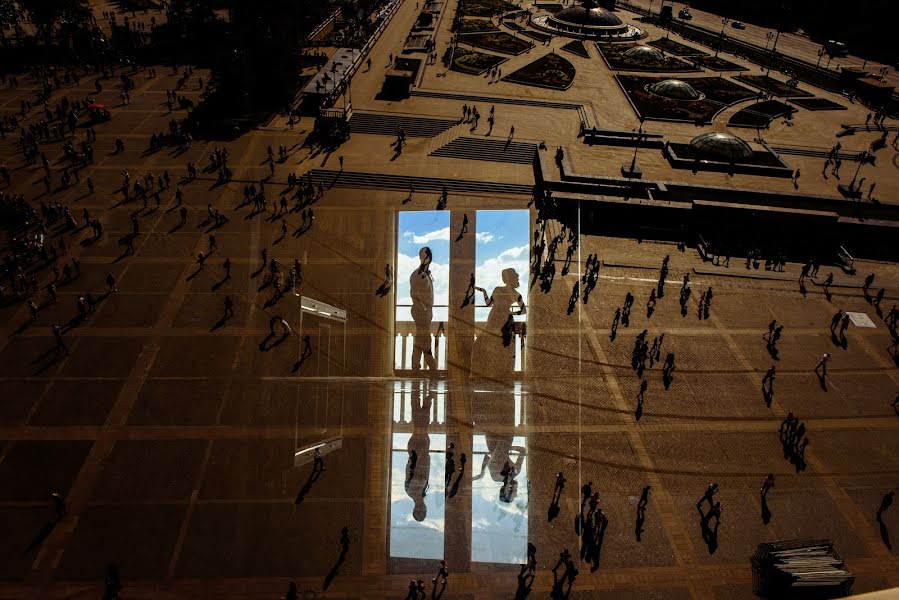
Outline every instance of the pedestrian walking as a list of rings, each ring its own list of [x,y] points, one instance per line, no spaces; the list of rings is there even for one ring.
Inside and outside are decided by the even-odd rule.
[[[439,580],[441,586],[445,587],[447,585],[448,571],[445,560],[441,560],[439,568],[437,574],[431,582],[436,586]]]
[[[895,491],[891,490],[883,496],[880,506],[877,511],[876,518],[878,522],[882,522],[882,514],[892,505],[895,494]]]
[[[834,334],[837,326],[839,325],[843,318],[842,310],[838,310],[833,316],[831,322],[830,329],[832,334]]]
[[[108,273],[106,278],[106,282],[108,289],[110,293],[117,292],[117,284],[116,279],[112,273]]]
[[[58,521],[65,517],[67,514],[67,509],[66,502],[63,496],[58,492],[53,492],[51,495],[51,500],[57,520]]]
[[[224,314],[222,320],[224,321],[234,316],[233,301],[227,294],[224,299]]]
[[[52,324],[51,328],[55,341],[58,354],[60,352],[65,355],[69,355],[68,349],[63,339],[61,327],[56,324]]]
[[[826,378],[827,374],[827,366],[832,356],[828,353],[824,353],[815,368],[815,372],[822,380]]]
[[[766,497],[769,490],[774,487],[774,483],[775,479],[773,473],[769,473],[763,482],[760,491],[762,497]]]
[[[866,276],[862,288],[865,295],[867,295],[868,291],[873,283],[875,279],[875,273],[871,273]]]

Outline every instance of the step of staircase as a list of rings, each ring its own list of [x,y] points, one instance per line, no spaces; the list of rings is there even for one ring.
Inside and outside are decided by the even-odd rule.
[[[338,187],[377,189],[386,189],[440,192],[445,188],[450,193],[514,194],[531,196],[534,187],[530,185],[480,181],[408,176],[400,175],[314,169],[309,172],[314,184],[321,183],[325,188]]]
[[[797,156],[813,157],[817,158],[826,159],[831,153],[827,150],[822,150],[799,148],[771,146],[771,149],[779,154],[783,154]],[[849,152],[840,152],[839,157],[841,160],[850,161],[859,161],[859,153]]]
[[[509,141],[499,139],[489,139],[465,137],[459,137],[430,153],[431,156],[447,157],[463,159],[520,164],[533,164],[537,150],[536,144],[527,142]]]
[[[456,100],[467,103],[476,102],[480,102],[494,104],[510,104],[548,108],[561,109],[577,110],[581,108],[581,104],[562,102],[543,101],[513,98],[460,94],[422,90],[413,90],[410,95],[415,96]]]
[[[408,137],[433,137],[457,125],[459,120],[431,117],[424,117],[396,114],[363,112],[355,111],[350,121],[350,129],[353,134],[363,134],[395,136],[400,126]]]

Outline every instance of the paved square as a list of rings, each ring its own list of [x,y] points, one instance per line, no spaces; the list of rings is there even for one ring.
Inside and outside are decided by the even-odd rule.
[[[420,7],[402,0],[352,81],[351,137],[332,151],[306,143],[316,118],[307,114],[291,128],[282,114],[230,141],[195,139],[190,149],[144,153],[147,139],[187,112],[168,113],[164,99],[179,77],[160,64],[156,79],[140,69],[129,105],[119,105],[115,78],[95,97],[110,106],[114,118],[96,125],[96,156],[69,189],[57,188],[66,160],[59,139],[40,141],[53,173],[46,194],[41,163],[25,164],[17,130],[0,139],[0,161],[12,173],[3,195],[22,194],[34,208],[60,202],[79,224],[69,232],[59,219],[47,226],[46,243],[67,248],[54,262],[36,259],[22,270],[39,291],[13,300],[4,273],[0,333],[0,597],[99,597],[106,564],[119,564],[127,598],[277,598],[292,580],[306,596],[385,600],[404,597],[410,578],[430,582],[445,557],[450,573],[446,599],[512,598],[530,541],[537,549],[532,597],[547,597],[560,551],[570,550],[580,570],[568,599],[753,599],[750,557],[760,542],[797,537],[829,537],[856,577],[854,593],[899,587],[899,511],[895,505],[876,518],[885,493],[899,485],[899,371],[890,350],[889,311],[899,298],[899,267],[872,241],[847,274],[829,257],[799,290],[803,255],[787,242],[811,232],[832,243],[852,227],[856,244],[895,225],[899,175],[893,140],[896,114],[886,120],[887,145],[864,170],[864,202],[843,199],[821,165],[844,122],[856,127],[840,140],[847,155],[867,148],[883,134],[862,124],[871,108],[803,82],[799,88],[847,107],[843,112],[802,110],[758,130],[728,127],[728,119],[750,102],[723,107],[708,126],[646,120],[643,131],[660,137],[634,151],[640,120],[591,41],[585,58],[560,48],[571,40],[559,35],[501,63],[506,76],[553,51],[572,63],[577,75],[566,90],[529,86],[443,67],[457,0],[433,3],[438,64],[421,66],[408,99],[387,101],[381,93],[390,56],[399,56]],[[800,178],[673,167],[663,144],[686,144],[701,132],[736,133],[758,152],[770,145]],[[419,248],[432,248],[433,336],[441,376],[431,382],[411,369],[415,324],[408,321]],[[728,266],[703,259],[696,234],[748,231],[766,222],[788,256],[783,271],[752,267],[740,242]],[[41,81],[21,72],[19,87],[0,88],[0,118],[16,114],[25,128],[40,122],[42,109],[18,116],[20,101],[35,98]],[[606,519],[595,569],[578,556],[592,501],[580,495],[588,482]],[[807,427],[803,470],[786,459],[778,430],[790,411]],[[125,171],[133,181],[169,172],[173,184],[147,205],[120,194]],[[723,510],[715,535],[703,530],[697,504],[714,481]],[[653,41],[667,33],[628,4],[613,13]],[[303,275],[296,289],[278,295],[269,277],[273,258],[284,277],[298,260]],[[94,94],[95,73],[84,73],[80,83],[60,85],[48,103]],[[286,180],[290,173],[321,187],[321,196],[300,209]],[[322,473],[294,453],[339,437],[341,449],[325,453]],[[301,308],[301,295],[346,311],[346,323]],[[219,184],[208,158],[226,146],[233,179]],[[493,128],[459,120],[464,105],[495,116]],[[827,328],[838,308],[851,314],[845,342]],[[210,82],[209,70],[197,68],[180,93],[199,102],[198,76]],[[251,184],[271,201],[265,211],[254,211],[243,190]],[[647,349],[658,339],[658,353],[641,365],[634,346],[644,330]],[[644,178],[631,186],[620,174],[635,154]],[[269,179],[266,149],[289,149]],[[814,44],[792,38],[786,47],[807,61]],[[598,255],[596,288],[586,294],[589,255]],[[57,519],[50,499],[54,491],[66,498],[67,514]],[[785,327],[774,349],[765,343],[772,320]],[[635,299],[628,319],[612,324],[628,293]],[[94,240],[83,214],[103,223],[103,235]],[[656,296],[660,266],[668,258],[665,294]],[[688,233],[679,219],[689,209],[700,224]],[[777,481],[763,502],[758,490],[770,472]],[[406,145],[394,157],[397,126],[409,133]],[[21,228],[3,234],[3,257],[7,255]],[[94,311],[79,317],[79,300],[91,293]],[[560,471],[567,480],[555,509],[553,488]],[[125,247],[134,216],[139,224],[132,254]],[[509,313],[519,293],[528,310],[513,319]],[[824,352],[831,355],[825,379],[814,372]],[[556,211],[542,208],[542,189],[554,193]],[[730,55],[726,58],[759,75],[758,65]],[[210,209],[228,217],[224,226],[210,226]],[[289,201],[286,215],[267,212],[283,197]],[[182,225],[175,189],[181,190],[188,217]],[[51,325],[59,325],[66,352],[56,347]],[[682,305],[677,300],[685,277],[692,292]],[[120,8],[92,0],[94,14]],[[861,289],[867,273],[877,273],[868,295]],[[859,165],[848,157],[840,183]],[[698,303],[713,290],[707,318]],[[125,140],[125,152],[112,153],[115,137]],[[765,373],[777,368],[769,398]],[[189,180],[188,160],[202,171]]]

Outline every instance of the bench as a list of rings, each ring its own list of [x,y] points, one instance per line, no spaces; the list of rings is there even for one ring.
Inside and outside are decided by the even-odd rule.
[[[709,253],[709,246],[701,234],[697,234],[698,239],[697,246],[697,250],[704,263],[712,259]]]
[[[841,245],[837,255],[839,261],[838,265],[842,268],[844,272],[850,275],[854,275],[856,271],[854,267],[854,259],[845,248],[845,247]]]

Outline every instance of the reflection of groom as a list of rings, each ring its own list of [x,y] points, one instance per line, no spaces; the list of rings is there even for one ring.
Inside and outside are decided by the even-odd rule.
[[[422,356],[424,358],[432,378],[436,377],[437,366],[431,350],[431,333],[430,329],[433,313],[434,298],[433,285],[433,279],[429,269],[432,259],[432,253],[429,247],[423,247],[419,252],[421,264],[410,276],[410,286],[412,302],[411,314],[415,325],[415,332],[413,340],[412,365],[413,371],[420,371]]]
[[[429,483],[431,457],[429,453],[430,441],[428,430],[430,422],[432,405],[436,394],[436,389],[429,390],[423,401],[417,380],[413,384],[411,404],[413,431],[407,446],[409,455],[406,467],[405,491],[414,502],[413,516],[417,522],[421,522],[427,517],[427,507],[425,503],[425,498]]]

